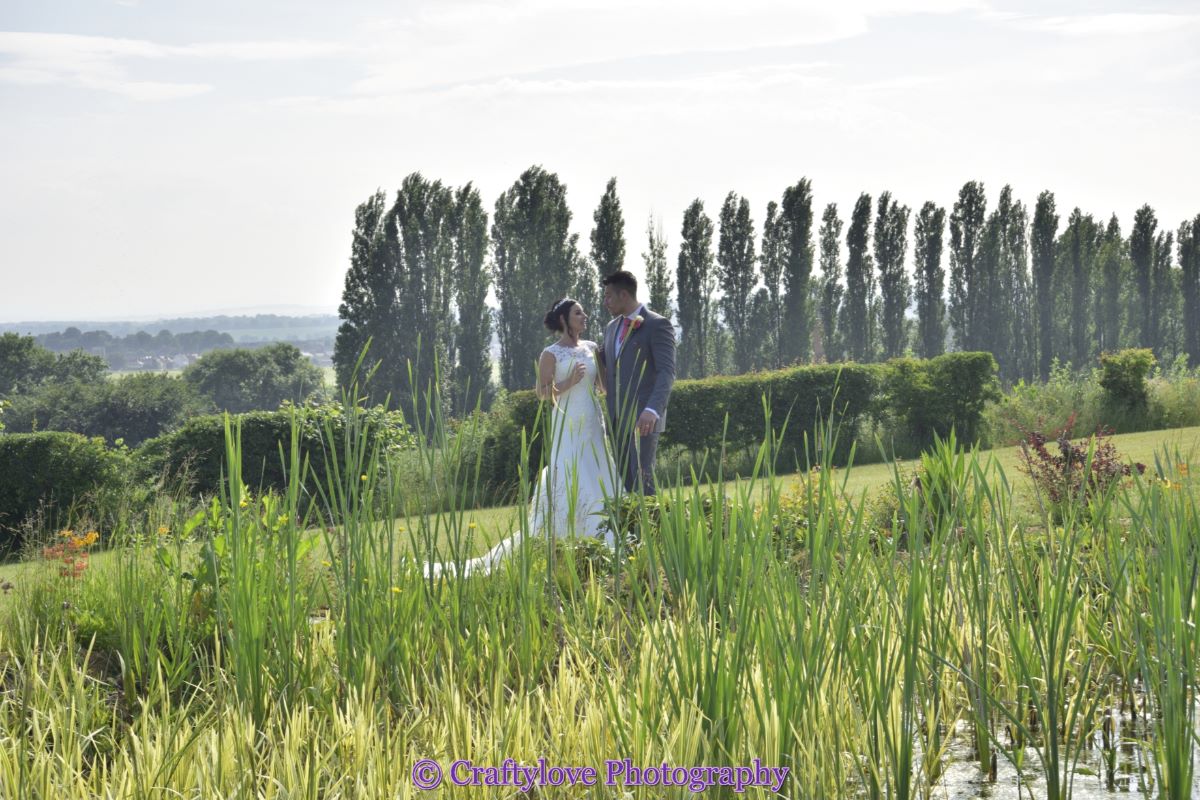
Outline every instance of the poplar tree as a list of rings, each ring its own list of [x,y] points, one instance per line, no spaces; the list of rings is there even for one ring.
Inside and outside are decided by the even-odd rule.
[[[768,205],[763,228],[762,247],[760,262],[765,294],[762,300],[757,300],[757,310],[767,315],[761,327],[761,335],[765,337],[764,348],[766,365],[775,368],[782,365],[783,328],[782,323],[781,280],[786,252],[784,221],[778,214],[779,208],[777,202],[771,201]]]
[[[594,226],[591,233],[591,258],[602,277],[624,269],[625,256],[624,221],[620,202],[616,192],[616,177],[610,179],[593,216]]]
[[[1160,231],[1154,240],[1150,305],[1152,309],[1151,337],[1149,345],[1163,361],[1171,361],[1178,349],[1179,328],[1177,307],[1180,294],[1172,264],[1174,252],[1174,231]]]
[[[491,354],[492,314],[486,303],[490,282],[486,259],[488,239],[488,220],[479,191],[469,183],[457,191],[455,197],[453,227],[455,304],[457,308],[457,325],[455,341],[454,390],[454,410],[461,417],[478,407],[489,408],[493,395]]]
[[[712,221],[706,214],[701,200],[695,199],[684,213],[676,274],[678,319],[681,330],[677,356],[678,375],[682,378],[700,378],[709,375],[708,354],[709,350],[708,333],[713,298],[712,294],[714,279],[712,244],[714,228]]]
[[[945,288],[945,271],[942,265],[943,241],[946,211],[932,202],[926,202],[919,211],[914,230],[914,255],[915,289],[918,319],[917,324],[916,351],[921,358],[932,358],[944,353],[946,332],[944,292]]]
[[[1055,207],[1055,198],[1052,192],[1044,191],[1039,195],[1035,208],[1031,234],[1032,273],[1033,291],[1036,309],[1037,329],[1037,350],[1040,377],[1044,380],[1048,379],[1055,349],[1055,330],[1054,299],[1056,258],[1055,249],[1059,219]]]
[[[875,262],[879,273],[879,294],[881,301],[881,341],[884,358],[894,358],[903,355],[906,345],[905,313],[908,306],[910,287],[904,263],[907,246],[907,227],[910,209],[893,201],[890,192],[884,192],[879,197],[875,224],[874,243]]]
[[[822,273],[819,304],[821,325],[822,348],[826,362],[840,361],[843,357],[842,338],[838,322],[841,311],[843,288],[841,284],[841,256],[840,245],[843,223],[839,217],[836,203],[830,203],[825,207],[819,232],[820,250],[820,264]]]
[[[493,278],[499,306],[497,325],[501,348],[501,384],[509,391],[527,388],[534,382],[536,363],[546,340],[542,320],[553,303],[579,289],[581,266],[577,235],[570,233],[571,212],[566,200],[566,187],[555,174],[535,165],[527,170],[496,202],[491,230],[493,250]]]
[[[1200,367],[1200,214],[1191,222],[1185,221],[1180,227],[1178,238],[1183,328],[1183,348],[1188,357],[1188,362],[1191,367]]]
[[[396,284],[400,248],[394,216],[389,213],[385,192],[378,191],[356,208],[350,255],[350,265],[345,276],[342,298],[338,313],[341,320],[335,341],[333,360],[339,386],[348,387],[355,381],[364,386],[365,373],[375,368],[375,375],[363,392],[374,402],[381,402],[389,396],[400,397],[399,342],[402,333],[396,324],[398,302]],[[364,349],[368,348],[363,370],[356,375],[355,368]]]
[[[730,335],[735,366],[750,364],[757,343],[753,342],[750,327],[750,297],[757,281],[755,266],[755,238],[748,200],[730,191],[723,205],[720,217],[720,234],[717,259],[722,292],[721,309]]]
[[[1153,209],[1148,205],[1144,205],[1136,211],[1129,243],[1129,250],[1134,289],[1133,306],[1130,321],[1136,320],[1137,346],[1153,348],[1155,344],[1155,318],[1152,303],[1154,248],[1157,220]]]
[[[971,180],[962,187],[950,219],[950,282],[949,315],[958,350],[972,350],[987,349],[987,332],[981,324],[981,309],[995,300],[984,296],[983,287],[985,275],[981,274],[979,260],[986,210],[986,201],[983,183]]]
[[[667,243],[660,223],[657,225],[652,214],[647,221],[647,251],[642,254],[645,270],[649,307],[654,311],[670,318],[674,317],[672,310],[670,297],[674,287],[667,261]]]
[[[778,367],[808,361],[811,353],[811,332],[813,327],[810,300],[814,252],[812,232],[813,223],[812,188],[809,179],[804,178],[785,190],[780,213],[782,249],[782,317],[779,322],[779,350]]]
[[[1100,353],[1119,350],[1120,346],[1122,319],[1122,288],[1125,283],[1126,270],[1125,263],[1124,244],[1117,216],[1112,214],[1097,255],[1096,266],[1098,273],[1098,285],[1095,293],[1096,349]]]
[[[870,311],[874,293],[871,257],[868,248],[872,209],[870,194],[862,193],[857,200],[847,232],[846,284],[840,325],[846,354],[851,360],[863,362],[871,359]]]
[[[1084,215],[1077,206],[1069,216],[1067,225],[1060,240],[1060,251],[1063,258],[1062,273],[1067,283],[1067,297],[1069,325],[1065,351],[1075,369],[1083,368],[1089,361],[1091,344],[1093,340],[1090,322],[1090,312],[1092,308],[1092,276],[1098,233],[1098,228],[1091,215]]]

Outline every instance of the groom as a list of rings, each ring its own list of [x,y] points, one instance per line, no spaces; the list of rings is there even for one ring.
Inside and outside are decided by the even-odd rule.
[[[675,332],[669,320],[647,308],[637,300],[637,279],[631,272],[620,270],[602,279],[604,306],[614,317],[605,329],[602,361],[605,372],[608,411],[618,467],[623,470],[625,491],[655,494],[654,467],[659,434],[665,430],[667,406],[675,375]]]

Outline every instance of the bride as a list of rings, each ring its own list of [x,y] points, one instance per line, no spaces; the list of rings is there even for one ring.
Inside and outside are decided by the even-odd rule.
[[[538,366],[537,394],[541,399],[551,401],[550,438],[543,445],[548,451],[547,465],[542,469],[528,518],[528,532],[531,537],[547,536],[547,529],[554,537],[589,536],[603,538],[610,548],[616,546],[611,531],[602,531],[605,499],[614,496],[620,481],[609,448],[598,394],[604,394],[604,375],[598,364],[598,344],[580,338],[589,318],[580,304],[569,297],[555,303],[543,320],[548,329],[559,334],[559,339],[542,351]],[[462,575],[487,574],[521,543],[523,534],[517,531],[483,555],[462,563]],[[425,564],[425,576],[459,572],[455,562]]]

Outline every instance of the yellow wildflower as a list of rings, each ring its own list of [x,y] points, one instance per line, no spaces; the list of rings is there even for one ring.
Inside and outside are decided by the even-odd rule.
[[[249,504],[247,500],[244,498],[240,501],[239,506],[242,508],[247,508]]]
[[[367,479],[367,478],[366,474],[362,474],[360,477],[360,480],[365,482]]]
[[[391,587],[391,592],[395,594],[397,594],[401,593],[401,589],[398,587],[395,586]]]
[[[472,529],[477,528],[477,524],[475,522],[471,522],[468,524],[468,528]]]
[[[169,534],[169,529],[165,526],[160,526],[158,529],[158,536],[164,536]]]
[[[326,560],[327,561],[322,561],[323,566],[327,567],[331,567],[332,566],[331,562]]]

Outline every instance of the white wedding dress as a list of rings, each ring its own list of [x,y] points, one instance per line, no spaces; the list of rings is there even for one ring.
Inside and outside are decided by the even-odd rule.
[[[566,381],[578,363],[585,364],[585,374],[582,380],[557,397],[550,411],[550,440],[542,445],[550,454],[540,476],[529,511],[526,535],[532,538],[587,536],[602,538],[611,549],[616,545],[612,532],[601,528],[605,518],[605,502],[620,490],[621,480],[609,449],[602,410],[602,399],[596,396],[595,385],[598,368],[596,343],[584,340],[574,347],[553,344],[543,350],[555,357],[555,382]],[[465,576],[489,573],[522,543],[523,534],[519,529],[483,555],[463,562],[460,573]],[[459,565],[453,562],[426,563],[425,576],[459,572]]]

